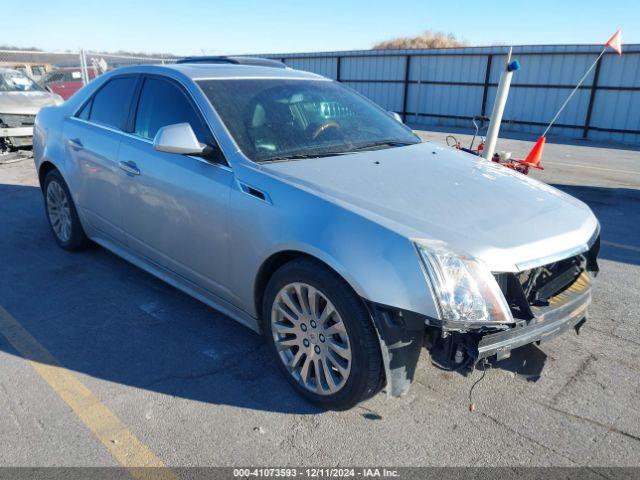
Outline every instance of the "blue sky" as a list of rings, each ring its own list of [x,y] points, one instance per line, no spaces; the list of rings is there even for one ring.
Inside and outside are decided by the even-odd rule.
[[[617,28],[622,28],[624,43],[640,43],[640,2],[633,0],[581,0],[480,1],[334,0],[311,1],[299,0],[244,1],[240,0],[142,0],[136,1],[114,0],[91,1],[49,0],[29,0],[12,5],[9,21],[4,20],[0,32],[0,44],[56,50],[81,48],[112,51],[121,50],[183,54],[266,53],[361,49],[369,48],[377,41],[401,35],[412,35],[428,29],[454,33],[474,45],[564,43],[604,43]]]

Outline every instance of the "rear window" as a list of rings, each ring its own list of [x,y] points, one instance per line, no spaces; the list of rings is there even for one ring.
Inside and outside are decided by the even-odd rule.
[[[123,77],[111,80],[96,93],[91,101],[92,105],[88,117],[90,121],[119,129],[123,128],[127,117],[137,81],[137,77]]]

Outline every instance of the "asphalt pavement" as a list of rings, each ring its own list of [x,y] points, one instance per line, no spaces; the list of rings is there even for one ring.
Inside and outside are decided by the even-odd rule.
[[[551,142],[545,149],[544,170],[532,175],[589,203],[602,224],[601,268],[588,321],[578,336],[571,332],[547,344],[521,348],[506,361],[493,365],[472,393],[476,411],[469,412],[469,390],[482,373],[479,369],[467,376],[436,369],[423,353],[411,392],[401,400],[380,394],[348,412],[323,412],[296,395],[278,371],[258,335],[100,248],[72,254],[58,249],[48,229],[32,160],[0,166],[0,412],[0,466],[106,466],[143,464],[165,466],[341,466],[489,466],[640,466],[640,151],[625,147]],[[534,142],[504,139],[498,147],[523,157]],[[420,132],[422,137],[444,144],[446,132]]]

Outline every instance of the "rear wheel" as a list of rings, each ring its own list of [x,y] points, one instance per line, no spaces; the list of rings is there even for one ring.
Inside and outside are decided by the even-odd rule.
[[[87,246],[89,242],[81,226],[71,195],[65,182],[58,170],[52,170],[46,174],[43,187],[46,213],[55,239],[59,246],[67,250],[78,250]]]
[[[376,393],[379,388],[382,369],[378,340],[370,318],[360,299],[342,279],[322,265],[306,259],[287,263],[277,271],[268,283],[263,302],[263,331],[282,371],[297,391],[310,400],[326,408],[347,409]]]

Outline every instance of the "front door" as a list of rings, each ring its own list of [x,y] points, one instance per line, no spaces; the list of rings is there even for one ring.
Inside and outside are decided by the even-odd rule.
[[[175,82],[160,77],[147,76],[142,85],[132,135],[123,139],[119,150],[119,162],[129,167],[129,173],[123,172],[122,192],[123,222],[129,246],[135,253],[162,266],[219,296],[229,299],[226,280],[228,264],[227,221],[230,188],[233,181],[233,173],[220,154],[216,160],[155,151],[152,141],[160,127],[185,122],[190,124],[202,144],[215,145],[212,135],[187,93]]]

